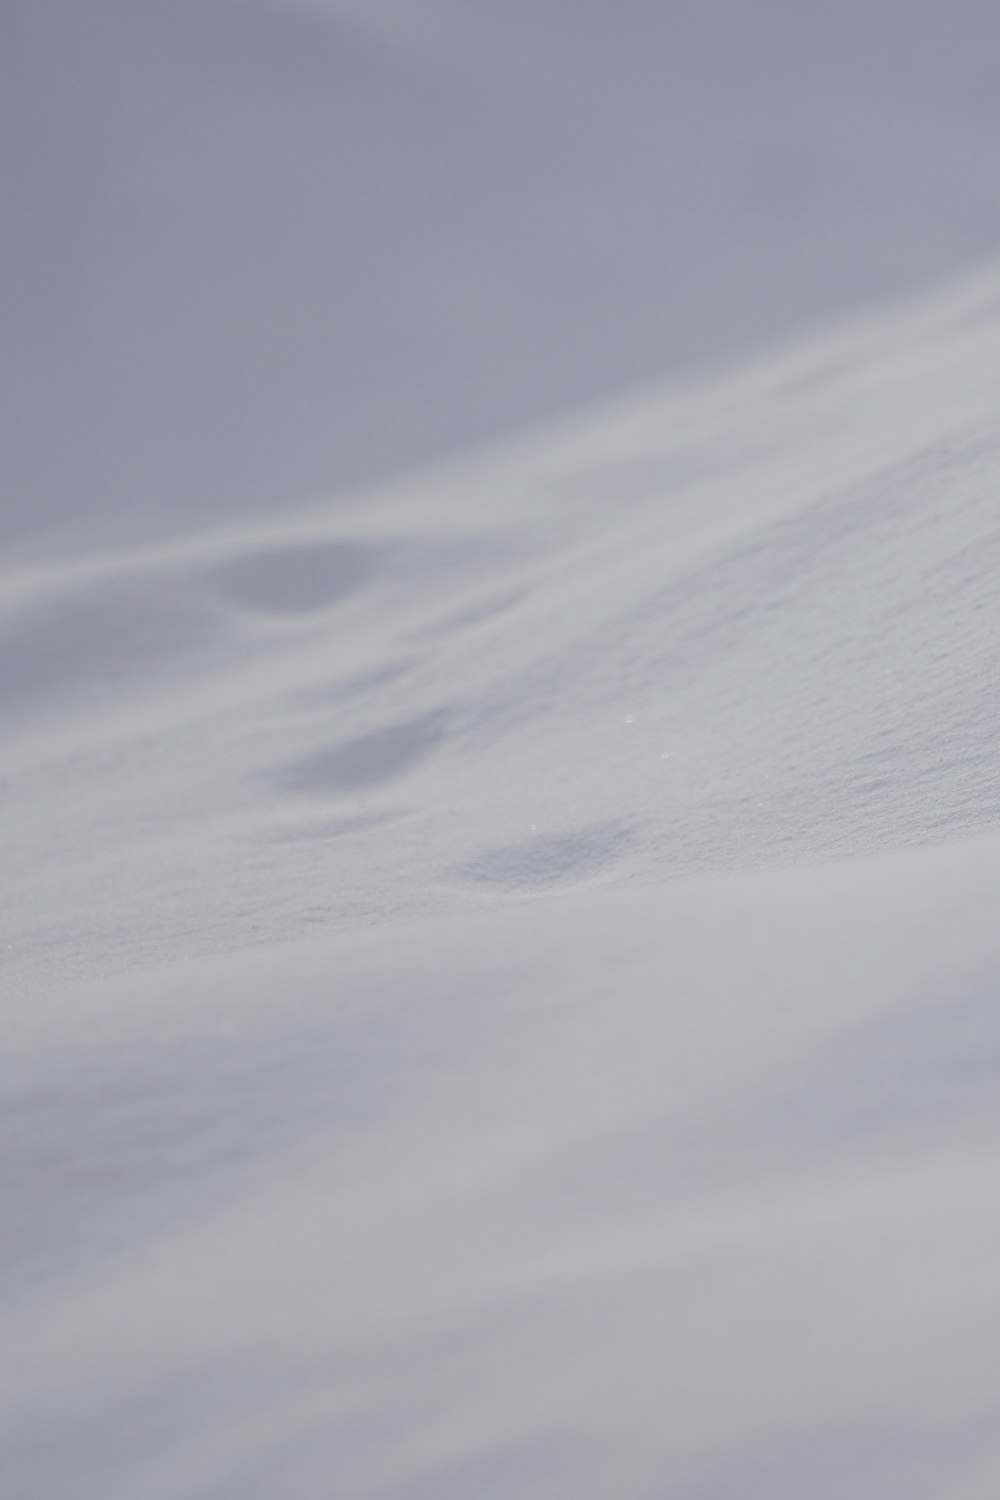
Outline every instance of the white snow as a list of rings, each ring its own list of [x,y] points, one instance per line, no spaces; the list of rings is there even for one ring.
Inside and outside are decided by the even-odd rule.
[[[318,502],[218,507],[114,531],[115,501],[75,543],[25,542],[0,569],[0,765],[6,857],[0,869],[4,1036],[0,1074],[0,1491],[13,1500],[770,1500],[992,1500],[1000,1490],[1000,920],[1000,267],[993,264],[703,372],[691,370],[481,450]]]

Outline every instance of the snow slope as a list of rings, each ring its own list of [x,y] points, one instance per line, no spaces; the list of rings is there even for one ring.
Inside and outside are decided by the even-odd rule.
[[[0,548],[25,547],[42,535],[86,543],[159,536],[342,492],[636,388],[967,270],[1000,251],[1000,15],[994,0],[712,0],[6,0],[0,8],[0,173],[6,222],[0,248],[4,335],[0,351]]]
[[[135,546],[11,565],[0,581],[5,1009],[0,1414],[6,1493],[21,1500],[313,1500],[600,1500],[760,1500],[775,1496],[988,1500],[1000,1485],[1000,1298],[999,923],[1000,270],[930,298],[876,314],[719,377],[652,390],[523,441],[332,503]]]

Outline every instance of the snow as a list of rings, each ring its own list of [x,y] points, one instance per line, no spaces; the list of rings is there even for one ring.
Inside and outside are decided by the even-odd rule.
[[[846,0],[807,7],[790,0],[298,0],[8,0],[0,10],[0,144],[8,223],[0,250],[3,285],[16,290],[5,310],[1,546],[45,536],[87,546],[177,532],[383,481],[461,450],[739,353],[974,268],[1000,246],[1000,86],[994,0]]]
[[[281,456],[241,501],[232,481],[276,435],[264,429],[173,509],[153,487],[126,521],[121,493],[97,498],[97,468],[38,514],[13,504],[0,580],[0,764],[6,857],[0,870],[5,1045],[0,1066],[0,1455],[11,1500],[563,1500],[761,1500],[786,1493],[824,1500],[992,1500],[999,1490],[1000,1067],[1000,780],[997,745],[1000,644],[1000,266],[910,262],[886,288],[877,257],[859,252],[864,292],[802,273],[793,317],[754,323],[758,281],[743,285],[747,321],[711,369],[692,346],[632,390],[592,344],[587,381],[527,389],[503,439],[472,450],[469,411],[418,455],[396,434],[329,471],[330,496],[304,501]],[[524,90],[551,76],[556,4],[475,8],[487,29],[430,5],[426,31],[389,5],[306,6],[287,35],[363,34],[379,64],[420,80],[427,56],[500,84],[522,59]],[[581,52],[558,86],[583,88],[611,13],[581,3]],[[931,201],[910,185],[905,214],[885,213],[899,246]],[[247,1],[211,25],[278,27]],[[430,371],[427,400],[444,414],[454,372]],[[923,5],[903,52],[919,56],[936,12]],[[763,8],[796,56],[791,10]],[[976,32],[942,74],[969,78]],[[194,463],[180,424],[174,479]],[[839,45],[866,23],[847,5]],[[951,135],[923,121],[947,159]],[[873,39],[866,65],[887,80]]]

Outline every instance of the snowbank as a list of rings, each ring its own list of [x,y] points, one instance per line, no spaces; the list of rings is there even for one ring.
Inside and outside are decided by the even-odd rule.
[[[1000,1481],[994,1390],[1000,1382],[998,1152],[1000,789],[997,776],[1000,277],[992,273],[932,301],[885,314],[708,384],[653,392],[524,442],[328,508],[8,572],[0,582],[5,1020],[0,1415],[6,1490],[17,1497],[403,1500],[766,1496],[990,1497]]]

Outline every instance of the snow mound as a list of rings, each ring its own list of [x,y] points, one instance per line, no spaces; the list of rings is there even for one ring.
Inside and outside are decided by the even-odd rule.
[[[998,1258],[1000,779],[997,774],[1000,518],[1000,275],[995,274],[695,388],[659,390],[522,442],[337,505],[149,547],[12,570],[0,579],[0,770],[7,799],[3,958],[10,998],[3,1079],[2,1442],[10,1494],[80,1500],[309,1497],[367,1500],[813,1496],[990,1497],[1000,1480],[996,1427]]]

